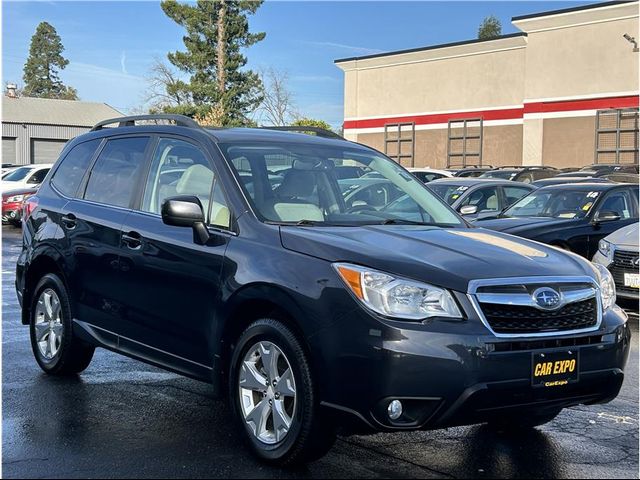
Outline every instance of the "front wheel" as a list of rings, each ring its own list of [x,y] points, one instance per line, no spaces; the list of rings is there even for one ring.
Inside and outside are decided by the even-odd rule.
[[[324,455],[331,447],[335,439],[333,428],[322,420],[311,371],[307,357],[298,339],[290,329],[278,320],[266,318],[257,321],[248,327],[239,340],[233,355],[229,377],[230,385],[229,391],[232,407],[251,448],[262,460],[279,465],[289,465],[300,464],[314,460]]]

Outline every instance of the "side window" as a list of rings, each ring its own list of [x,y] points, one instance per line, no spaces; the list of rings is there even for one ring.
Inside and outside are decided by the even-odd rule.
[[[635,211],[632,197],[629,190],[619,190],[610,193],[604,198],[602,204],[598,207],[598,212],[613,212],[619,215],[621,219],[631,219]]]
[[[520,187],[505,186],[503,189],[505,196],[505,203],[506,201],[505,207],[511,206],[513,204],[521,198],[530,193],[531,190],[524,188]]]
[[[528,171],[520,174],[513,179],[515,181],[519,181],[525,183],[532,183],[534,180],[534,173],[530,171]]]
[[[37,171],[31,176],[27,182],[27,183],[35,185],[39,185],[43,181],[50,169],[46,168],[47,169],[42,169]]]
[[[192,195],[198,197],[203,207],[204,214],[210,224],[218,227],[229,228],[230,224],[230,213],[222,189],[204,153],[196,146],[183,140],[168,138],[161,138],[155,151],[146,184],[141,209],[143,211],[160,214],[162,205],[167,198],[183,195]]]
[[[477,206],[477,212],[488,211],[496,211],[499,209],[498,192],[497,187],[488,187],[479,189],[472,193],[464,200],[460,206],[472,205]]]
[[[64,158],[54,174],[51,181],[55,188],[65,195],[71,197],[75,195],[85,173],[89,163],[100,143],[101,139],[97,139],[81,143],[73,147]]]
[[[144,162],[144,153],[149,141],[149,137],[131,137],[109,140],[101,152],[92,169],[86,189],[84,199],[100,203],[122,207],[129,207],[135,187],[138,182],[138,178]]]

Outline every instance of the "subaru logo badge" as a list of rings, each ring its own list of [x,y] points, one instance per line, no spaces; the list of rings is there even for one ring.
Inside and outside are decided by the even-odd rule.
[[[561,296],[556,290],[546,287],[535,289],[532,295],[533,299],[537,305],[541,308],[546,309],[554,309],[560,306],[561,300]]]
[[[639,265],[640,267],[640,257],[636,257],[634,261],[633,262],[634,266],[638,267]]]

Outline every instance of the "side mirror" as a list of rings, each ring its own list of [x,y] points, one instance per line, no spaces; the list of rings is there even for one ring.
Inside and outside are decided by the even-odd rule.
[[[621,219],[621,215],[619,213],[612,211],[603,210],[597,212],[594,217],[594,223],[600,223],[605,222],[616,221]]]
[[[163,223],[173,226],[182,227],[192,227],[194,235],[194,242],[201,245],[206,244],[209,239],[209,233],[206,227],[202,204],[197,196],[178,196],[168,198],[162,203],[161,212]]]
[[[472,215],[477,213],[479,208],[475,205],[465,205],[459,209],[460,214],[463,215]]]

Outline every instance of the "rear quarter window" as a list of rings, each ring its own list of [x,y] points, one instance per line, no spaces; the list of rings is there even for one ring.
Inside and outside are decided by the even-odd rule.
[[[84,175],[88,167],[89,163],[100,143],[101,139],[96,139],[90,141],[81,143],[73,147],[64,158],[55,172],[51,181],[55,188],[66,196],[73,197],[76,193]]]

